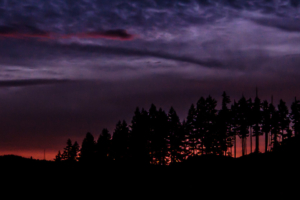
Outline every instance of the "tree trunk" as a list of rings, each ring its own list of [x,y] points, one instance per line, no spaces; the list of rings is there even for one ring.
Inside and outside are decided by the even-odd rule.
[[[249,130],[250,134],[250,150],[252,154],[252,129],[250,125],[250,132]]]
[[[235,133],[234,146],[234,156],[236,159],[236,135]]]
[[[265,132],[265,154],[267,152],[268,140],[268,134],[269,133]]]
[[[256,132],[256,148],[255,152],[258,153],[259,153],[259,134],[260,133]],[[258,124],[255,125],[258,126]]]

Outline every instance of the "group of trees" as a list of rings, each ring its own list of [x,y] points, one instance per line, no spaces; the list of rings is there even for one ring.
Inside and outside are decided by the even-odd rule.
[[[168,113],[152,104],[149,110],[136,108],[130,126],[124,121],[118,122],[114,131],[112,137],[107,129],[103,129],[97,141],[95,141],[91,133],[87,133],[80,148],[76,141],[73,145],[70,139],[67,141],[67,145],[62,154],[59,152],[55,160],[58,161],[78,161],[87,162],[116,160],[117,161],[131,161],[141,163],[164,165],[175,162],[180,162],[186,159],[190,156],[208,154],[231,156],[236,157],[236,149],[237,137],[240,138],[242,145],[242,155],[246,155],[247,143],[247,138],[250,137],[250,145],[252,154],[252,137],[255,137],[255,148],[253,152],[260,153],[259,144],[261,135],[265,136],[265,153],[271,146],[270,150],[275,150],[285,139],[299,134],[300,130],[300,101],[295,99],[291,106],[291,113],[288,109],[285,102],[281,99],[277,107],[266,101],[261,102],[257,95],[253,101],[242,96],[238,102],[234,102],[230,105],[231,101],[229,96],[224,92],[222,96],[222,107],[220,111],[216,109],[217,104],[216,100],[209,96],[207,98],[201,97],[198,101],[196,105],[192,104],[188,112],[187,118],[181,122],[175,110],[172,106]]]

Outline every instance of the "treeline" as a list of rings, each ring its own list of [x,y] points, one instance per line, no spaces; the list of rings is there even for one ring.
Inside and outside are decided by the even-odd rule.
[[[87,133],[80,148],[76,141],[73,145],[70,139],[69,139],[63,153],[59,151],[54,161],[69,161],[92,162],[127,161],[147,164],[166,165],[176,162],[181,162],[191,156],[209,154],[228,156],[236,157],[236,149],[237,137],[239,137],[242,144],[242,155],[246,155],[247,143],[247,138],[250,137],[252,154],[252,141],[254,136],[255,148],[253,152],[257,153],[261,152],[274,151],[287,139],[299,134],[300,128],[300,103],[297,99],[292,103],[290,112],[284,101],[280,100],[279,104],[275,106],[267,101],[261,101],[257,95],[253,101],[242,96],[237,103],[235,101],[230,105],[231,101],[229,96],[224,92],[222,96],[222,106],[221,110],[216,110],[217,101],[210,96],[206,98],[202,97],[199,99],[196,105],[192,104],[188,112],[187,118],[182,123],[173,107],[171,107],[168,113],[152,104],[149,110],[136,108],[130,126],[124,121],[118,122],[112,136],[107,129],[103,129],[99,137],[96,142],[91,133]],[[264,151],[260,150],[259,139],[262,134],[265,138]]]

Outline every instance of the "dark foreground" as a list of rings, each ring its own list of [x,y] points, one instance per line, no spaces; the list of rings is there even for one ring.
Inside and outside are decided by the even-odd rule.
[[[235,159],[230,157],[212,156],[209,155],[191,158],[184,162],[169,166],[148,166],[129,163],[73,163],[31,160],[16,156],[0,156],[1,180],[4,186],[2,190],[11,189],[20,194],[20,191],[34,193],[39,192],[42,194],[56,194],[60,197],[63,195],[74,195],[78,197],[82,195],[88,199],[88,197],[96,197],[106,199],[104,196],[108,195],[112,198],[118,196],[144,199],[150,197],[154,197],[157,199],[167,198],[184,199],[190,198],[205,199],[209,198],[214,199],[222,198],[241,199],[253,198],[260,199],[270,199],[274,198],[293,199],[298,196],[300,177],[299,151],[298,149],[299,139],[295,138],[287,145],[283,145],[278,151],[265,154],[254,154]]]

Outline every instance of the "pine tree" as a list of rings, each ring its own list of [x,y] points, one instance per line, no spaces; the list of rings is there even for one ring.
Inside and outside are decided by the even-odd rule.
[[[77,142],[76,140],[72,146],[70,154],[71,154],[70,156],[70,160],[73,161],[78,161],[78,155],[80,148]]]
[[[58,153],[55,158],[54,161],[57,162],[61,162],[62,160],[62,156],[60,151],[58,151]]]
[[[255,139],[255,153],[259,153],[259,136],[263,134],[262,130],[261,129],[262,118],[261,105],[260,99],[256,96],[256,97],[254,101],[253,110],[253,114],[254,118],[253,119],[254,127],[253,127]]]
[[[247,102],[244,96],[241,96],[243,97],[239,100],[238,105],[236,116],[237,120],[237,128],[239,137],[242,139],[242,155],[243,157],[246,153],[246,140],[249,135],[248,127],[249,125],[249,108],[247,104]]]
[[[171,163],[176,162],[183,160],[182,152],[183,144],[185,137],[179,118],[176,112],[173,107],[171,107],[168,114],[168,126],[169,130],[168,131],[168,135],[170,140],[169,145],[171,161]]]
[[[291,113],[290,117],[292,121],[293,125],[292,127],[294,130],[294,135],[296,136],[300,134],[300,101],[295,98],[295,101],[292,103],[291,108]]]
[[[217,125],[216,123],[217,128],[219,145],[218,148],[220,153],[218,154],[224,154],[221,152],[225,152],[225,156],[227,153],[227,147],[232,148],[232,137],[233,135],[231,133],[231,124],[230,117],[231,113],[227,106],[227,104],[231,102],[230,99],[230,97],[224,92],[223,91],[222,98],[223,96],[222,103],[222,108],[219,112],[217,116]]]
[[[141,113],[139,109],[140,108],[136,108],[132,121],[130,139],[130,154],[132,157],[132,159],[139,163],[148,164],[150,163],[149,144],[149,134],[150,130],[149,123],[149,118],[148,113],[146,110],[142,109]]]
[[[67,141],[67,145],[64,149],[64,151],[62,155],[62,160],[67,161],[71,161],[72,159],[72,146],[73,146],[71,141],[69,138]]]
[[[207,135],[207,116],[207,103],[206,101],[202,96],[198,101],[197,103],[195,121],[195,129],[196,129],[194,141],[194,148],[199,150],[198,152],[198,156],[199,154],[203,155],[204,153],[205,139]]]
[[[278,111],[277,111],[272,103],[269,105],[269,109],[271,116],[271,141],[272,139],[271,143],[273,144],[272,150],[278,149],[277,148],[279,145],[278,138],[278,134],[280,130],[279,127],[279,115]]]
[[[205,108],[206,112],[204,122],[205,131],[204,136],[204,140],[203,140],[206,150],[206,154],[221,154],[219,147],[220,142],[219,139],[220,139],[216,128],[216,121],[217,117],[216,113],[217,113],[216,107],[217,103],[215,99],[213,99],[210,95],[206,98],[205,102],[207,103],[205,104],[206,110]]]
[[[124,122],[119,121],[116,126],[115,130],[113,134],[112,141],[112,150],[113,158],[118,161],[123,161],[127,159],[128,159],[129,151],[129,129],[125,120],[122,121]]]
[[[111,140],[111,136],[108,130],[109,129],[104,128],[99,136],[99,137],[96,144],[96,156],[99,161],[108,161],[110,156]]]
[[[270,109],[269,105],[267,101],[264,101],[262,107],[263,111],[262,112],[262,131],[265,135],[265,152],[269,151],[268,150],[268,140],[269,136],[268,138],[271,128],[271,116]]]
[[[188,145],[189,151],[188,156],[193,156],[196,148],[196,131],[197,133],[196,124],[196,111],[194,105],[192,104],[188,112],[188,114],[185,127],[188,135],[187,139],[188,141]]]
[[[83,141],[81,146],[80,153],[79,161],[84,162],[94,162],[95,160],[95,143],[93,135],[89,132],[86,135],[86,136]]]
[[[280,132],[281,138],[282,136],[282,141],[287,137],[288,137],[289,128],[290,120],[288,116],[289,114],[289,112],[285,102],[281,99],[280,98],[280,102],[278,106],[278,112],[279,116],[278,120]]]

